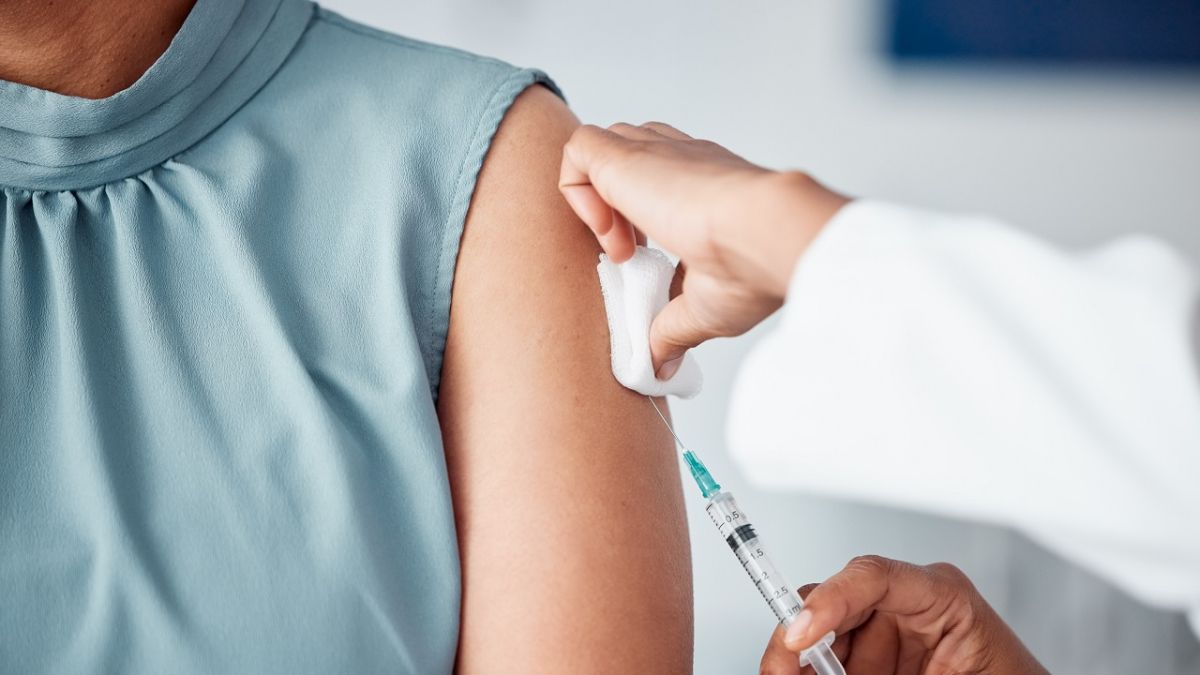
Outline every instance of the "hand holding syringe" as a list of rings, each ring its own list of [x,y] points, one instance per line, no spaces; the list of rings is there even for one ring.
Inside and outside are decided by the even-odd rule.
[[[781,624],[786,628],[794,622],[803,609],[804,603],[794,588],[788,585],[769,557],[751,522],[730,493],[720,490],[720,485],[713,481],[705,466],[688,450],[684,455],[694,476],[709,500],[706,510],[712,520]],[[814,645],[800,653],[799,660],[801,666],[811,665],[818,675],[845,675],[844,669],[830,648],[836,636],[831,630]],[[710,483],[715,492],[704,490],[703,480]]]
[[[848,657],[856,672],[879,673],[899,672],[887,666],[903,663],[902,652],[924,663],[921,673],[972,672],[982,675],[1049,675],[976,590],[967,577],[955,567],[942,563],[920,566],[875,556],[856,557],[847,567],[811,591],[807,598],[815,604],[823,601],[824,612],[819,618],[786,582],[771,561],[749,518],[727,491],[723,491],[696,455],[685,447],[651,397],[652,404],[683,452],[683,457],[703,496],[709,500],[705,509],[786,632],[782,640],[778,629],[762,661],[761,672],[795,672],[795,649],[811,640],[810,635],[820,635],[816,642],[799,650],[799,666],[812,668],[817,675],[845,675],[844,668],[832,649],[836,630],[856,635]],[[877,624],[887,624],[886,630],[878,630]],[[803,614],[809,622],[797,621]]]

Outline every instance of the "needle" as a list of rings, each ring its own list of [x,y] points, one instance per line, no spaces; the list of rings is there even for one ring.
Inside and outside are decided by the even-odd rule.
[[[686,452],[690,452],[690,451],[678,436],[674,430],[672,425],[663,414],[652,397],[648,396],[646,398],[650,401],[656,412],[667,428],[680,448]]]

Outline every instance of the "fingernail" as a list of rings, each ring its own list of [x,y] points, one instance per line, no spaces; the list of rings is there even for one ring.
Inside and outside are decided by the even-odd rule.
[[[683,361],[683,356],[680,356],[665,362],[660,367],[656,373],[657,380],[668,380],[677,372]]]
[[[792,624],[788,627],[784,637],[785,645],[793,646],[804,638],[808,629],[812,622],[812,612],[806,609],[798,614]]]

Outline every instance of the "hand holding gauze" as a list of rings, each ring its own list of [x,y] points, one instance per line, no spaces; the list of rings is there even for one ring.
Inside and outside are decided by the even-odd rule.
[[[635,228],[681,259],[682,290],[654,320],[649,334],[653,364],[659,379],[668,379],[678,370],[686,350],[710,338],[741,335],[780,307],[795,261],[819,230],[848,200],[800,173],[771,171],[748,162],[715,143],[695,139],[665,124],[650,123],[637,127],[621,123],[605,129],[587,125],[577,130],[565,147],[559,189],[573,209],[592,230],[609,257],[618,264],[632,257],[636,244]]]

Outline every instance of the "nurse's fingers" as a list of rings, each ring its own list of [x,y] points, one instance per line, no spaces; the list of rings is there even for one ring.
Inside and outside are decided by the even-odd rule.
[[[609,206],[591,185],[565,187],[560,190],[568,204],[593,233],[605,253],[616,262],[623,262],[633,255],[636,244],[645,244],[645,235],[637,231],[623,214]]]
[[[612,226],[608,231],[597,237],[601,247],[613,262],[620,263],[632,257],[635,251],[635,247],[639,242],[639,233],[623,214],[615,209],[611,209],[612,215]],[[645,236],[641,236],[642,242]]]
[[[675,141],[689,139],[687,135],[665,124],[651,121],[641,126],[618,122],[605,129],[592,125],[583,125],[577,129],[564,147],[559,180],[559,189],[570,206],[595,235],[605,252],[616,262],[622,262],[632,255],[636,245],[644,242],[644,236],[632,226],[622,212],[637,211],[645,214],[657,211],[658,192],[647,189],[648,182],[659,179],[664,172],[661,161],[663,148]],[[648,228],[654,223],[644,223]]]
[[[702,328],[695,318],[695,312],[690,304],[693,299],[687,292],[682,292],[667,303],[664,307],[653,319],[650,330],[650,342],[652,361],[658,380],[668,380],[678,371],[686,351],[717,335]]]
[[[595,180],[596,174],[612,161],[625,158],[644,146],[646,142],[665,141],[674,138],[656,130],[660,128],[669,133],[681,134],[666,125],[659,123],[637,126],[622,122],[611,125],[606,129],[591,125],[583,125],[576,129],[564,147],[559,183],[560,188],[592,184],[607,202],[612,203],[612,195],[607,192],[606,188]]]
[[[638,126],[622,122],[618,122],[609,126],[608,130],[629,140],[654,142],[666,140],[666,137],[646,125]]]
[[[665,123],[653,121],[641,125],[642,127],[653,131],[664,137],[674,140],[695,140],[691,136]]]
[[[834,650],[844,665],[848,673],[891,673],[900,672],[906,675],[916,669],[898,670],[897,666],[902,662],[901,653],[903,645],[900,632],[896,624],[895,615],[880,613],[874,615],[864,624],[847,635],[852,641],[853,648],[847,656],[838,653],[837,644],[843,640],[843,635],[838,635]]]
[[[684,280],[686,276],[687,268],[685,262],[681,260],[676,264],[676,268],[669,287],[668,300],[673,299],[682,293]],[[644,244],[644,242],[638,242]]]
[[[628,146],[628,139],[612,131],[585,123],[575,130],[564,146],[562,163],[560,169],[559,187],[591,184],[590,175],[596,164],[609,160]]]
[[[634,224],[630,223],[631,230],[634,236],[635,244],[639,246],[647,246],[647,235],[639,229]]]
[[[781,624],[775,630],[760,661],[760,673],[772,675],[814,675],[813,669],[809,666],[801,667],[799,661],[799,655],[795,652],[788,649],[783,640],[785,629]],[[840,662],[845,663],[850,659],[852,635],[837,636],[832,646],[832,650]],[[889,671],[881,670],[863,670],[862,673],[884,673]]]
[[[593,186],[585,184],[560,186],[560,192],[569,205],[576,214],[592,231],[599,238],[609,233],[615,226],[619,225],[617,213],[606,203]]]
[[[781,624],[774,631],[760,661],[760,675],[798,675],[802,673],[796,653],[787,649],[783,641],[784,629]]]
[[[857,627],[875,611],[879,611],[908,616],[929,612],[954,600],[965,592],[950,575],[940,575],[935,568],[922,567],[877,556],[864,556],[853,559],[844,569],[810,592],[803,612],[809,615],[793,624],[785,636],[785,643],[794,652],[808,647],[830,630],[840,634]]]
[[[594,233],[605,252],[617,262],[622,262],[632,254],[636,242],[632,227],[620,212],[613,208],[611,194],[606,195],[603,185],[594,183],[593,178],[605,166],[627,154],[634,142],[612,131],[585,124],[575,131],[564,148],[559,181],[559,188],[569,206]]]

